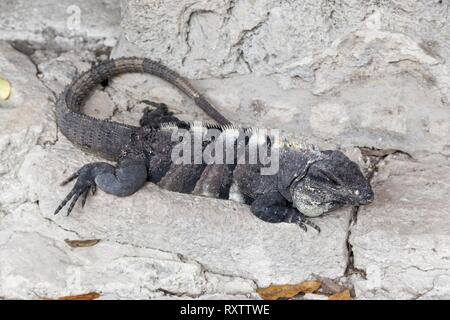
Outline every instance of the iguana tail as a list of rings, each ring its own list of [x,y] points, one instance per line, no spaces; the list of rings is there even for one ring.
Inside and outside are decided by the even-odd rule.
[[[231,124],[228,120],[224,117],[195,89],[188,82],[175,72],[157,62],[144,58],[131,57],[105,61],[93,67],[79,76],[68,86],[58,99],[56,110],[56,118],[58,126],[62,133],[72,142],[91,151],[98,153],[109,159],[117,159],[124,145],[130,138],[133,132],[137,130],[137,127],[106,120],[99,120],[81,113],[80,108],[86,98],[98,84],[114,76],[124,73],[147,73],[162,78],[175,86],[194,100],[201,109],[219,124]]]

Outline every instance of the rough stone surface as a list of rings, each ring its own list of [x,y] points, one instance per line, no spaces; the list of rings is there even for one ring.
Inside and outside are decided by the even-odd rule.
[[[373,181],[377,198],[372,206],[361,208],[358,213],[357,222],[352,228],[350,242],[354,256],[354,267],[365,271],[366,277],[355,284],[356,293],[359,298],[418,299],[450,299],[450,293],[450,176],[450,162],[448,158],[431,156],[418,161],[388,157],[379,168],[379,173]]]
[[[52,117],[52,96],[46,88],[36,77],[36,68],[27,56],[15,50],[7,43],[0,42],[0,75],[5,75],[10,83],[12,88],[10,98],[6,101],[0,101],[0,211],[21,202],[25,201],[23,186],[17,183],[17,172],[27,153],[34,145],[50,143],[56,139],[56,126]]]
[[[0,299],[41,299],[100,291],[102,299],[150,298],[169,299],[259,299],[255,288],[321,278],[324,284],[319,294],[305,295],[304,299],[325,299],[324,295],[351,288],[357,299],[441,299],[450,297],[449,242],[450,185],[449,48],[448,1],[302,1],[246,0],[122,1],[122,33],[112,55],[142,55],[159,60],[192,79],[194,84],[233,121],[249,126],[282,128],[296,139],[302,136],[328,148],[339,143],[350,158],[358,163],[370,177],[374,172],[375,202],[354,212],[347,208],[317,219],[323,233],[303,233],[292,224],[266,224],[251,215],[248,207],[236,203],[167,192],[149,184],[133,196],[121,200],[100,192],[89,198],[83,210],[78,204],[70,217],[51,214],[71,187],[58,184],[83,164],[100,160],[76,149],[56,131],[53,116],[55,98],[74,76],[107,57],[119,34],[119,1],[58,1],[42,0],[31,3],[24,1],[1,1],[0,8],[0,76],[12,82],[11,99],[0,102]],[[117,77],[93,93],[83,110],[96,117],[136,124],[149,100],[166,103],[182,119],[207,118],[183,94],[155,77],[132,74]],[[64,240],[100,239],[94,247],[70,248]],[[76,27],[77,7],[81,9],[81,23]],[[391,149],[403,150],[414,157],[408,157]],[[369,151],[354,146],[384,148]]]
[[[345,209],[317,221],[323,230],[320,236],[312,230],[306,234],[294,225],[283,224],[277,225],[267,224],[254,217],[246,206],[231,202],[207,199],[163,191],[150,184],[134,196],[126,199],[114,198],[100,192],[90,199],[83,211],[77,206],[71,217],[53,216],[53,211],[71,187],[60,187],[59,183],[73,171],[86,163],[99,160],[78,150],[56,132],[53,116],[55,98],[75,75],[89,68],[90,64],[103,58],[80,48],[76,51],[59,52],[52,49],[24,42],[15,42],[12,46],[4,42],[1,47],[0,74],[11,82],[13,91],[10,99],[1,105],[2,119],[0,152],[1,156],[0,237],[0,297],[33,299],[58,297],[94,291],[101,292],[101,299],[142,298],[196,298],[203,299],[258,298],[254,290],[275,283],[292,283],[311,278],[314,271],[331,278],[342,276],[347,266],[346,240],[350,209]],[[118,78],[107,87],[96,91],[89,99],[84,109],[90,115],[136,123],[146,105],[141,99],[163,100],[180,108],[179,112],[190,111],[182,106],[186,98],[172,88],[162,86],[146,91],[149,85],[158,80],[148,77],[131,75]],[[90,248],[70,248],[64,239],[101,239],[100,243]],[[167,101],[167,94],[173,99]]]
[[[235,122],[245,122],[249,116],[259,117],[258,125],[279,126],[295,132],[326,139],[333,135],[336,142],[346,145],[375,146],[381,148],[395,148],[411,153],[426,151],[449,153],[450,116],[449,63],[446,59],[449,55],[450,26],[448,22],[449,1],[428,0],[392,2],[344,0],[331,1],[220,0],[138,1],[122,1],[122,36],[112,55],[142,55],[159,60],[190,78],[202,79],[206,92],[220,109]]]
[[[25,41],[44,44],[48,47],[53,46],[69,48],[80,46],[94,40],[104,45],[110,46],[115,44],[119,28],[120,17],[119,0],[94,1],[84,0],[64,0],[60,1],[44,0],[35,1],[19,0],[5,0],[0,3],[0,40]]]
[[[19,208],[2,219],[4,245],[8,251],[11,245],[23,246],[20,242],[30,241],[37,246],[50,246],[58,256],[41,262],[55,264],[52,270],[65,270],[69,267],[80,267],[83,288],[93,289],[96,284],[100,290],[108,293],[109,276],[99,274],[91,281],[84,262],[75,263],[71,254],[79,251],[68,248],[63,242],[64,238],[99,239],[136,250],[142,248],[177,258],[174,268],[156,257],[154,263],[170,269],[163,272],[171,274],[167,281],[175,282],[172,287],[154,279],[157,272],[146,270],[142,257],[128,265],[125,257],[122,266],[129,275],[127,280],[115,279],[117,285],[109,284],[118,291],[121,285],[143,281],[140,285],[149,287],[144,295],[157,290],[159,285],[166,291],[178,295],[196,296],[206,293],[251,294],[257,286],[264,287],[274,283],[294,283],[309,278],[314,271],[328,277],[338,277],[345,271],[347,259],[345,243],[350,210],[343,210],[316,221],[322,228],[321,235],[313,231],[304,234],[296,225],[282,224],[275,225],[264,223],[251,214],[248,207],[229,201],[214,200],[168,192],[150,184],[130,198],[116,198],[100,192],[90,199],[83,210],[77,207],[70,217],[52,214],[59,202],[69,190],[70,186],[58,188],[58,183],[83,164],[94,161],[93,157],[85,156],[61,137],[55,145],[47,148],[37,147],[29,153],[20,169],[18,176],[21,183],[26,189],[33,211],[27,210],[30,218]],[[18,261],[7,259],[2,265],[8,271],[3,274],[5,284],[20,275],[29,286],[20,282],[20,289],[32,293],[41,276],[24,267],[17,272],[13,267]],[[54,279],[50,276],[42,280],[48,288],[43,288],[43,293],[61,292],[68,289],[62,281],[66,275]],[[23,249],[19,259],[37,259],[36,251]],[[108,262],[98,261],[103,271],[113,276],[118,269],[108,268]],[[28,236],[12,240],[17,235],[14,230],[26,230],[34,240],[30,240]],[[59,230],[59,235],[47,229],[45,224]],[[182,268],[195,269],[188,272]],[[126,253],[134,257],[139,254]],[[81,248],[80,252],[90,250]],[[19,288],[13,287],[11,293]],[[36,220],[42,225],[42,231]]]
[[[35,77],[38,71],[32,61],[25,55],[16,51],[12,46],[5,42],[0,42],[0,74],[8,79],[11,84],[12,88],[9,99],[5,101],[0,100],[0,119],[1,135],[13,134],[32,127],[38,126],[45,122],[53,127],[53,134],[56,134],[56,125],[51,120],[52,106],[52,98],[45,86]]]

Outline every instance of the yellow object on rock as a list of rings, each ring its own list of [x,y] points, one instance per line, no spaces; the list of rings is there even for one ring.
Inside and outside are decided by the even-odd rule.
[[[9,82],[7,80],[0,78],[0,99],[2,100],[6,100],[9,98],[11,90],[11,86]]]

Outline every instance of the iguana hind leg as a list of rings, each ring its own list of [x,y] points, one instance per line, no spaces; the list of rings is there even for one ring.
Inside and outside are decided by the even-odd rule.
[[[63,185],[77,178],[75,185],[55,211],[55,215],[71,200],[66,214],[69,215],[80,196],[83,202],[81,202],[83,208],[90,190],[94,193],[97,187],[107,193],[122,197],[130,195],[137,191],[143,186],[147,179],[147,169],[143,160],[123,159],[116,168],[112,165],[104,162],[96,162],[85,165],[62,183]]]
[[[320,228],[309,220],[296,209],[288,206],[285,198],[278,192],[274,192],[272,193],[262,194],[255,199],[251,205],[251,210],[253,214],[262,220],[273,223],[278,223],[283,222],[294,223],[300,226],[305,231],[307,231],[307,225],[315,229],[320,233]]]

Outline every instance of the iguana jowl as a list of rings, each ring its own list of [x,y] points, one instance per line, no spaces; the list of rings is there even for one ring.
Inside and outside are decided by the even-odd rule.
[[[373,193],[370,185],[361,172],[357,164],[351,161],[340,151],[295,150],[285,147],[280,148],[279,163],[279,171],[271,175],[260,175],[261,164],[176,164],[171,161],[171,152],[177,142],[172,141],[172,131],[179,128],[192,129],[189,124],[180,121],[171,114],[164,105],[159,105],[155,111],[145,113],[141,121],[141,128],[106,120],[99,120],[81,113],[80,108],[89,93],[101,82],[118,74],[131,72],[148,73],[166,80],[195,100],[196,104],[223,127],[216,127],[224,131],[230,130],[230,122],[216,110],[186,81],[176,73],[158,63],[148,59],[132,57],[106,61],[95,66],[75,79],[60,96],[56,110],[56,118],[59,129],[71,142],[89,151],[108,159],[118,161],[116,166],[103,162],[96,162],[85,165],[64,182],[76,179],[74,187],[56,210],[55,215],[71,200],[67,213],[69,214],[77,201],[81,196],[83,207],[90,189],[94,190],[98,187],[107,193],[122,197],[131,195],[142,187],[148,180],[168,190],[233,200],[237,195],[251,206],[251,211],[262,220],[270,222],[289,222],[296,223],[306,230],[306,224],[313,226],[304,216],[314,217],[345,205],[361,205],[370,203],[373,199]],[[168,121],[175,125],[164,125]]]

